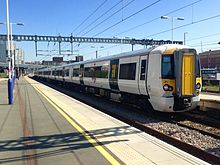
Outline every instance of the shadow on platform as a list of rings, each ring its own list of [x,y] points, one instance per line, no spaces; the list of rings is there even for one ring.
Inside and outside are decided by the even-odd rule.
[[[31,152],[32,154],[21,155],[17,155],[13,157],[1,158],[0,159],[0,164],[2,163],[6,163],[18,161],[21,161],[29,159],[36,159],[65,154],[74,150],[75,151],[79,149],[83,149],[95,146],[97,146],[97,143],[100,145],[104,145],[112,143],[122,142],[128,140],[112,140],[114,141],[103,140],[102,142],[98,142],[91,144],[91,143],[87,141],[83,135],[79,133],[66,133],[64,134],[54,134],[52,135],[38,136],[22,137],[18,139],[14,140],[1,140],[0,143],[0,153],[5,152],[23,151],[27,153],[29,153],[26,151],[34,151],[35,149],[35,152]],[[130,126],[124,126],[126,127],[121,127],[109,128],[91,131],[89,132],[86,131],[85,133],[96,140],[97,139],[104,138],[112,136],[119,136],[127,134],[136,134],[141,132],[133,129],[132,130]],[[46,149],[50,149],[50,151],[43,151]],[[51,149],[55,149],[53,150],[51,152]]]

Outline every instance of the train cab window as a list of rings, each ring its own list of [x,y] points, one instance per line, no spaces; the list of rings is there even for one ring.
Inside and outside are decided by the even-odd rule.
[[[145,80],[146,70],[146,60],[142,60],[141,63],[141,67],[140,80]]]
[[[136,68],[136,63],[130,63],[128,64],[121,64],[120,67],[119,79],[135,80]]]
[[[174,78],[174,56],[172,55],[162,55],[162,64],[161,68],[162,78],[164,79],[168,79],[172,78],[170,79]]]

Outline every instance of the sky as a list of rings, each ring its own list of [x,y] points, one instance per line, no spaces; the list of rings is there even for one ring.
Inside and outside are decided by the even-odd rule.
[[[205,51],[220,49],[218,42],[220,42],[220,0],[129,0],[43,0],[9,0],[9,18],[11,23],[24,23],[25,26],[21,26],[13,25],[13,34],[65,36],[71,35],[81,37],[126,38],[168,40],[172,40],[172,16],[174,21],[174,40],[183,41],[185,32],[186,45],[196,48],[198,53]],[[38,42],[38,54],[44,54],[45,56],[38,55],[36,58],[34,42],[16,42],[17,46],[25,51],[25,61],[35,61],[50,60],[54,57],[63,56],[65,60],[75,59],[75,55],[83,55],[84,60],[95,58],[95,52],[98,51],[98,56],[101,57],[115,54],[123,52],[131,51],[131,45],[113,44],[96,44],[74,43],[74,55],[69,56],[66,51],[71,49],[70,43],[61,43],[62,55],[58,54],[58,43]],[[0,22],[6,22],[6,0],[0,0]],[[6,34],[6,25],[0,25],[0,34]],[[143,46],[135,45],[134,50],[145,48]],[[183,17],[185,20],[177,20],[176,17]],[[170,19],[159,19],[165,15]]]

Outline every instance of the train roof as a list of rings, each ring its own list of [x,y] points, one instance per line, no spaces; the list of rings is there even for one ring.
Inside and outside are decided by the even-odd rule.
[[[100,58],[94,59],[78,62],[73,63],[64,65],[51,67],[52,70],[56,68],[68,67],[70,66],[84,64],[88,63],[97,62],[113,59],[115,59],[127,56],[136,56],[141,55],[148,54],[153,51],[158,52],[162,52],[166,50],[167,49],[171,49],[175,48],[180,49],[185,48],[189,48],[188,46],[175,44],[164,44],[166,45],[153,46],[147,49],[142,49],[134,51],[126,52],[114,55],[102,57]],[[46,70],[48,69],[43,69],[40,71]]]

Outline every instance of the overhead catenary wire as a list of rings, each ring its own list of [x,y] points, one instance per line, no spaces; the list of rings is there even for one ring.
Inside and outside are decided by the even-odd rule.
[[[106,50],[119,46],[121,44],[116,44],[118,45],[109,46],[111,47],[104,48],[98,51],[102,51]],[[90,51],[90,52],[83,54],[86,55],[94,53],[94,51]]]
[[[113,9],[119,5],[119,4],[123,2],[123,0],[118,1],[115,5],[114,5],[102,14],[92,22],[79,32],[75,35],[78,35],[84,31],[99,20],[100,19],[108,13]]]
[[[202,46],[209,46],[214,45],[218,45],[218,43],[210,43],[208,44],[202,44]],[[196,46],[192,46],[195,47],[201,47],[201,45],[194,45]],[[190,44],[190,46],[191,46],[191,45]]]
[[[166,15],[168,15],[172,13],[176,12],[185,8],[193,5],[202,1],[203,0],[198,0],[196,1],[191,3],[177,9],[171,11],[165,14]],[[126,32],[131,30],[132,30],[140,26],[142,26],[146,24],[154,21],[155,20],[159,19],[161,17],[158,17],[154,19],[150,21],[149,21],[146,23],[136,26],[131,29],[127,30]],[[95,26],[94,28],[98,26],[98,25],[102,23],[112,16],[112,15],[100,23]],[[130,18],[128,17],[133,17],[131,16],[135,14],[135,13],[131,15],[130,16],[125,18],[126,19]],[[117,14],[115,13],[119,12],[119,10],[114,13],[112,14]],[[134,1],[129,1],[131,2],[126,5],[130,4],[130,3]],[[145,9],[143,9],[138,12],[141,12],[143,10]],[[85,33],[83,34],[86,34],[88,32],[90,32],[88,31]],[[119,34],[125,33],[125,32],[121,32],[123,33],[121,33]],[[126,6],[127,5],[124,6],[125,8]],[[92,29],[91,29],[89,30],[94,30]],[[117,33],[116,37],[118,35]]]
[[[220,33],[213,33],[215,34],[211,34],[203,36],[190,39],[186,40],[189,41],[198,40],[199,39],[206,38],[218,35],[220,35]]]
[[[121,20],[117,22],[111,26],[98,33],[93,36],[94,37],[99,35],[110,29],[123,22],[138,14],[143,11],[153,6],[163,0],[158,0],[145,7],[140,10],[139,10],[136,12],[132,14]]]
[[[43,55],[40,56],[45,56],[38,61],[40,61],[44,60],[49,57],[52,57],[54,54],[54,52],[58,53],[58,49],[57,51],[56,48],[55,48],[57,44],[56,43],[55,41],[52,48],[52,50],[49,50],[49,45],[47,46],[47,50],[45,51],[43,50],[41,51],[48,52],[50,53]],[[49,43],[49,42],[48,41],[48,43]],[[38,51],[39,51],[39,50],[38,49]]]
[[[96,28],[109,19],[122,10],[132,4],[135,0],[132,0],[130,1],[125,5],[115,12],[109,16],[99,23],[97,24],[89,30],[83,34],[81,35],[84,36],[85,35]],[[84,48],[86,48],[85,46]]]
[[[74,29],[72,33],[74,32],[80,27],[93,15],[105,4],[108,0],[104,0],[91,14],[87,17],[85,17],[87,18],[83,21]]]
[[[122,22],[132,17],[145,10],[148,8],[149,8],[154,5],[163,0],[158,0],[145,7],[140,10],[139,10],[136,12],[128,16],[115,24],[100,32],[93,36],[94,37],[106,31]],[[131,1],[121,8],[124,8],[131,4],[134,0]],[[117,13],[119,10],[114,13],[113,14]],[[109,16],[107,19],[110,18]]]
[[[173,30],[178,29],[189,26],[195,24],[199,23],[213,19],[220,17],[220,13],[219,15],[217,15],[206,18],[196,21],[182,25],[174,28],[173,29]],[[161,34],[171,31],[172,29],[167,29],[169,30],[166,30],[156,33],[146,36],[146,38],[149,37],[155,36]]]
[[[176,12],[191,6],[196,4],[204,0],[198,0],[196,1],[195,1],[186,5],[183,6],[179,8],[168,12],[162,15],[168,15]],[[157,17],[153,19],[144,23],[131,28],[127,30],[117,34],[114,36],[117,36],[124,33],[135,29],[141,26],[145,25],[154,21],[158,19],[160,19],[160,17]],[[82,47],[84,48],[80,48],[83,49],[87,47]],[[100,50],[103,51],[103,50],[104,49]]]
[[[217,45],[219,40],[211,40],[213,41],[208,41],[202,42],[202,45],[209,45],[212,44],[210,45],[216,44]],[[193,47],[201,46],[201,43],[196,43],[189,46]]]
[[[209,21],[207,20],[214,19],[220,17],[220,15],[217,15],[213,16],[206,18],[196,21],[193,21],[190,23],[185,24],[181,26],[175,27],[174,29],[177,29],[188,26],[202,22]],[[172,30],[172,29],[168,29],[170,30],[167,30],[157,33],[147,36],[147,37],[156,35],[167,32]],[[196,2],[200,2],[201,0],[200,1],[196,1]],[[177,8],[176,10],[178,10]],[[201,38],[200,36],[199,38]],[[179,9],[180,11],[180,8]]]
[[[113,13],[102,21],[94,26],[94,27],[91,28],[83,34],[82,33],[83,36],[87,34],[102,24],[111,18],[125,8],[132,4],[135,0],[132,0],[130,1],[125,5],[118,10]]]
[[[168,15],[174,13],[183,9],[189,7],[202,1],[204,0],[198,0],[194,2],[193,2],[179,8],[168,12],[162,15]],[[160,17],[157,17],[153,19],[144,23],[131,28],[125,31],[119,33],[114,36],[117,36],[127,32],[135,29],[142,26],[157,20],[158,19],[160,19]],[[121,9],[119,10],[112,14],[115,14],[121,10]],[[100,22],[100,24],[102,23],[108,19],[109,17],[102,22]],[[88,34],[86,33],[91,31],[87,31],[87,32],[82,35]],[[97,24],[94,28],[98,26],[99,24]],[[129,4],[131,3],[126,4],[128,5]],[[124,6],[125,8],[126,6],[126,5]],[[110,18],[112,16],[111,14]],[[132,2],[134,1],[129,1]],[[94,29],[89,29],[92,30]]]
[[[196,21],[190,23],[180,26],[179,26],[173,29],[176,29],[177,29],[188,26],[199,23],[213,19],[220,17],[220,13],[219,15],[217,15],[209,17]],[[170,30],[167,30],[157,33],[150,35],[147,37],[151,36],[164,33],[172,30],[172,29],[168,29]],[[216,45],[219,43],[215,42],[217,43],[204,44],[207,45]]]
[[[115,35],[117,36],[133,30],[145,25],[153,22],[159,19],[161,19],[161,16],[157,17],[156,17],[144,23],[140,24],[128,29],[117,34]],[[204,0],[198,0],[196,1],[181,7],[177,9],[171,11],[167,13],[161,15],[169,15],[181,10],[185,8],[189,7],[202,1]]]
[[[113,6],[105,12],[95,20],[88,25],[82,30],[75,35],[77,36],[78,35],[89,27],[96,22],[105,15],[118,5],[124,0],[121,0],[118,2]],[[82,23],[86,21],[85,20],[89,20],[87,19],[89,18],[94,14],[95,14],[96,11],[100,8],[101,8],[102,4],[103,6],[105,2],[106,3],[108,1],[104,1],[100,6],[98,6],[96,10],[91,14],[90,13],[90,17],[89,15]],[[63,46],[62,49],[68,46],[68,44],[67,44]],[[76,46],[77,45],[73,46],[76,47]]]

